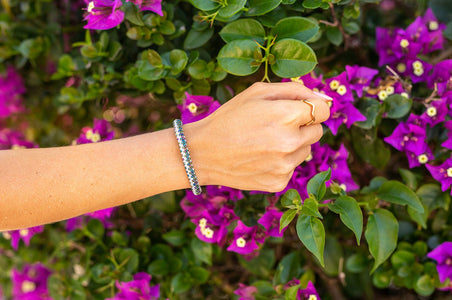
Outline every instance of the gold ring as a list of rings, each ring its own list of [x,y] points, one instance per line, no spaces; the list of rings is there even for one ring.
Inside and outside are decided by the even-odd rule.
[[[312,119],[310,121],[303,125],[303,126],[307,126],[313,124],[315,121],[315,105],[311,102],[308,100],[303,99],[302,101],[306,104],[310,106],[311,108],[311,115]]]

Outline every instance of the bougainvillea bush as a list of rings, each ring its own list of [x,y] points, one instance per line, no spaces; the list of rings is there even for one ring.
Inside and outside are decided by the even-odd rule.
[[[295,81],[333,98],[330,119],[324,123],[324,138],[312,147],[312,155],[296,169],[286,189],[278,194],[237,190],[222,186],[206,186],[198,197],[188,190],[168,192],[119,207],[106,209],[57,223],[1,233],[0,239],[0,299],[419,299],[450,299],[452,295],[452,215],[449,209],[452,180],[452,39],[452,2],[444,0],[215,0],[162,1],[158,0],[33,0],[2,0],[0,18],[0,149],[66,146],[74,144],[95,143],[168,128],[175,117],[189,124],[205,117],[255,81]]]

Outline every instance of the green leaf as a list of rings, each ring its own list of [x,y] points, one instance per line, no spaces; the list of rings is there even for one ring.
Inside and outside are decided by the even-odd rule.
[[[380,109],[381,107],[380,102],[375,99],[371,98],[365,98],[357,102],[357,107],[362,114],[366,117],[366,121],[359,121],[354,123],[354,125],[364,129],[370,129],[376,126],[378,120],[380,116]]]
[[[124,269],[125,270],[132,274],[133,273],[137,271],[139,260],[139,255],[137,251],[131,248],[117,248],[113,249],[113,254],[114,258],[118,264],[118,265],[122,265]]]
[[[182,72],[186,66],[188,61],[188,57],[184,50],[175,49],[171,51],[169,56],[170,62],[172,66],[171,72],[174,76]]]
[[[275,44],[271,49],[271,54],[273,54],[275,58],[275,63],[271,65],[272,71],[278,76],[284,78],[290,78],[302,76],[310,72],[317,64],[317,59],[313,50],[307,45],[299,40],[291,39],[286,39],[276,42]]]
[[[325,261],[324,272],[329,276],[333,277],[337,277],[342,270],[339,269],[341,262],[340,262],[343,257],[343,250],[341,245],[338,239],[334,236],[328,235],[325,241],[325,246],[324,257]]]
[[[347,196],[341,196],[332,203],[328,204],[329,209],[336,213],[340,215],[340,218],[345,225],[354,232],[358,245],[360,245],[360,241],[362,233],[363,227],[363,215],[360,207],[355,199],[351,197]]]
[[[212,266],[212,246],[210,243],[206,243],[196,238],[193,238],[190,245],[193,252],[196,258],[210,266],[211,264]]]
[[[297,298],[297,294],[300,287],[300,285],[290,286],[285,292],[284,297],[285,300],[296,300]]]
[[[450,194],[448,193],[442,192],[441,188],[439,185],[431,183],[432,184],[427,184],[420,186],[416,193],[421,200],[427,207],[429,212],[430,212],[439,208],[442,208],[447,211],[449,210],[450,198]]]
[[[328,171],[324,171],[317,174],[309,180],[307,184],[307,188],[308,194],[311,194],[315,196],[318,201],[322,200],[325,194],[326,190],[326,184],[325,184],[331,177],[331,169],[326,170]]]
[[[436,288],[434,283],[434,279],[429,276],[429,275],[426,274],[420,277],[419,277],[415,284],[414,289],[418,294],[425,297],[430,296],[434,292]]]
[[[424,204],[424,212],[420,212],[409,207],[408,208],[407,210],[409,215],[412,220],[419,224],[422,228],[426,229],[427,227],[427,222],[426,224],[429,214],[429,212],[426,206]]]
[[[424,208],[416,193],[400,182],[395,180],[391,180],[382,184],[382,186],[378,189],[377,193],[377,197],[384,201],[385,201],[401,205],[407,205],[416,210],[420,212],[424,212]]]
[[[311,198],[306,198],[308,199],[305,199],[302,205],[302,208],[300,212],[302,214],[320,218],[321,219],[323,218],[318,209],[318,203],[315,199]]]
[[[164,260],[162,259],[158,259],[153,261],[152,262],[149,266],[148,265],[147,271],[149,274],[159,276],[164,276],[168,274],[170,270],[168,263]]]
[[[363,161],[367,162],[376,167],[381,169],[387,164],[391,156],[391,151],[387,148],[386,144],[371,131],[362,129],[354,126],[351,129],[352,136],[351,141],[356,152]]]
[[[183,272],[185,273],[179,273],[172,278],[171,283],[171,292],[178,293],[182,293],[188,291],[192,286],[192,280],[190,274]]]
[[[318,33],[319,27],[316,22],[315,22],[310,19],[302,17],[295,16],[293,17],[289,17],[279,20],[273,29],[273,33],[277,41],[288,38],[299,40],[303,42],[307,42]]]
[[[180,246],[184,244],[186,240],[186,236],[184,232],[180,230],[173,230],[171,231],[166,233],[162,235],[163,239],[164,239],[169,243],[175,246]]]
[[[252,63],[257,60],[255,58],[257,54],[262,53],[259,47],[253,40],[234,40],[222,47],[218,55],[217,60],[221,67],[229,73],[240,76],[244,76],[252,74],[258,70],[259,66],[253,66]]]
[[[403,266],[411,266],[414,262],[415,264],[415,256],[412,252],[405,250],[398,250],[394,252],[394,253],[391,257],[391,263],[394,268],[397,269],[401,268]]]
[[[191,276],[191,277],[195,282],[197,284],[202,284],[206,282],[209,277],[210,272],[204,268],[198,266],[194,266],[189,268],[188,272]]]
[[[386,115],[389,118],[397,119],[402,117],[408,114],[411,110],[412,103],[412,99],[408,98],[405,97],[398,94],[393,94],[388,97],[384,100]]]
[[[279,232],[283,231],[281,230],[288,226],[297,214],[298,210],[296,209],[290,209],[286,211],[285,211],[281,217],[280,222]]]
[[[328,27],[326,30],[326,35],[329,41],[333,44],[337,46],[339,46],[343,41],[343,36],[339,28],[337,27]]]
[[[300,252],[291,252],[282,258],[276,269],[275,274],[273,278],[273,285],[275,286],[280,284],[284,284],[293,279],[294,278],[299,278],[303,270],[303,264],[304,266],[303,260],[302,262],[303,257]]]
[[[138,66],[138,74],[139,78],[144,79],[142,80],[154,81],[158,80],[164,77],[166,72],[167,71],[163,68],[159,68],[155,67],[152,65],[146,60],[141,60],[137,62]]]
[[[214,29],[209,27],[204,30],[200,31],[199,31],[193,28],[189,31],[184,41],[183,48],[186,50],[192,50],[198,48],[202,46],[209,41],[209,39],[213,36],[214,30]]]
[[[208,0],[190,0],[190,3],[192,3],[192,5],[201,10],[206,11],[213,10],[219,7],[220,5],[220,3],[216,1]]]
[[[417,184],[418,179],[416,175],[412,172],[406,169],[401,168],[398,170],[401,177],[404,182],[410,189],[415,190],[417,187],[418,182]]]
[[[218,16],[221,18],[229,18],[233,16],[237,13],[241,11],[244,7],[246,3],[246,0],[228,0],[227,2],[227,6],[224,7],[219,10],[219,12]]]
[[[238,40],[242,39],[253,40],[262,45],[264,43],[265,33],[265,29],[259,21],[252,19],[239,19],[239,20],[229,23],[225,26],[223,28],[219,33],[221,37],[226,43],[230,42],[234,40]]]
[[[278,7],[281,2],[281,0],[249,0],[249,8],[247,12],[247,15],[252,16],[257,16],[265,14]]]
[[[430,0],[429,2],[429,6],[433,11],[436,17],[441,21],[445,23],[451,22],[452,20],[452,2],[448,0]]]
[[[293,189],[289,189],[283,196],[281,199],[281,203],[283,207],[288,207],[290,208],[294,206],[298,206],[297,207],[301,205],[301,198],[297,190]]]
[[[298,236],[301,241],[305,246],[319,261],[322,266],[324,266],[324,258],[323,258],[325,242],[325,231],[322,222],[318,219],[312,216],[300,215],[298,218],[296,228]]]
[[[396,248],[397,244],[398,230],[399,226],[397,220],[392,213],[384,209],[377,209],[369,216],[365,233],[365,237],[368,244],[370,253],[375,260],[374,266],[372,268],[371,273],[373,273],[391,254]]]
[[[132,24],[140,26],[144,26],[141,13],[137,6],[130,2],[126,2],[124,5],[125,11],[125,19],[132,23]]]
[[[93,234],[93,236],[101,240],[103,239],[103,237],[105,230],[104,225],[97,219],[94,218],[88,221],[87,227],[88,231]]]
[[[356,253],[351,255],[351,256],[347,258],[345,265],[346,270],[352,273],[360,273],[367,269],[368,264],[368,260],[365,255],[364,255],[360,253]]]

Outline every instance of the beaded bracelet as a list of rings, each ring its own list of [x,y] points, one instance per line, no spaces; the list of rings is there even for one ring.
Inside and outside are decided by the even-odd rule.
[[[198,181],[191,159],[189,151],[185,137],[182,127],[183,123],[180,119],[176,119],[173,121],[173,125],[178,143],[183,162],[190,185],[193,193],[197,195],[201,194],[201,188]]]

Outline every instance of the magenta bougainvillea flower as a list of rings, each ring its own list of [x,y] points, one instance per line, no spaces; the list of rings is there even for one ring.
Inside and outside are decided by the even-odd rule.
[[[51,273],[51,271],[44,266],[44,265],[40,263],[29,265],[25,265],[21,271],[14,269],[12,271],[12,276],[11,278],[13,286],[13,290],[12,292],[14,299],[44,299],[42,300],[53,299],[49,297],[47,286],[47,280]]]
[[[31,142],[27,141],[22,133],[20,132],[6,128],[4,129],[0,129],[0,150],[13,149],[30,148],[34,148],[38,147],[37,145]]]
[[[185,92],[185,97],[183,101],[182,105],[178,105],[179,110],[181,111],[181,119],[184,124],[194,122],[202,119],[206,117],[220,107],[220,103],[209,96],[197,95],[191,95]]]
[[[356,108],[355,108],[353,104],[349,102],[333,101],[333,103],[330,112],[330,118],[323,123],[328,126],[331,131],[333,135],[336,135],[341,125],[345,124],[348,129],[356,122],[361,121],[365,121],[366,117]]]
[[[0,118],[8,117],[12,114],[25,111],[24,110],[22,95],[26,92],[25,87],[22,78],[12,66],[9,66],[6,71],[6,74],[0,76]]]
[[[116,208],[112,207],[113,208],[109,208],[89,213],[85,214],[81,216],[69,219],[66,222],[66,231],[70,232],[76,229],[82,228],[86,221],[86,217],[89,221],[89,219],[97,219],[103,224],[104,228],[112,228],[113,224],[110,220],[112,215]]]
[[[421,120],[432,127],[436,125],[445,121],[445,118],[448,112],[447,104],[447,100],[441,98],[440,100],[434,101],[431,102],[426,105],[426,109],[422,115],[420,117]]]
[[[122,282],[116,281],[116,286],[119,291],[113,298],[109,298],[105,300],[144,300],[142,299],[151,300],[158,300],[160,296],[160,288],[158,284],[154,286],[150,286],[150,282],[152,278],[152,276],[144,272],[141,272],[134,275],[132,281],[126,282]]]
[[[429,88],[434,89],[436,84],[438,93],[440,96],[447,92],[448,90],[452,90],[452,84],[450,80],[452,73],[452,59],[448,59],[450,60],[445,60],[438,63],[433,68],[431,76],[428,77],[427,83]]]
[[[417,155],[425,153],[427,148],[426,139],[426,133],[425,128],[414,124],[410,123],[401,122],[394,130],[392,134],[384,139],[385,142],[391,145],[395,148],[400,151],[408,151]]]
[[[96,0],[88,1],[86,0],[87,5],[85,18],[84,20],[88,22],[84,27],[85,29],[100,30],[107,30],[115,27],[121,23],[124,19],[124,12],[119,9],[122,5],[122,0]]]
[[[227,249],[227,250],[239,253],[244,255],[252,253],[259,248],[256,242],[255,238],[256,230],[256,226],[250,227],[246,226],[244,223],[239,220],[236,227],[233,232],[234,236],[233,240]]]
[[[323,161],[318,168],[320,172],[321,171],[326,171],[331,168],[331,178],[326,184],[328,187],[333,181],[341,185],[344,190],[349,191],[358,189],[359,187],[354,181],[348,166],[347,161],[349,155],[348,151],[342,143],[337,151],[332,149],[327,145],[323,145],[326,150]]]
[[[24,229],[3,232],[3,237],[11,240],[11,245],[15,251],[16,250],[18,249],[20,240],[23,240],[26,246],[29,246],[31,240],[33,236],[39,233],[42,233],[44,229],[44,226],[37,226],[33,227]]]
[[[114,132],[111,127],[110,123],[105,120],[101,119],[94,119],[93,123],[93,127],[86,127],[82,128],[82,132],[79,137],[76,141],[76,144],[82,144],[98,142],[110,140],[114,139]]]
[[[448,158],[448,159],[444,161],[441,165],[435,166],[426,163],[426,167],[429,171],[434,179],[435,179],[441,183],[442,191],[445,191],[451,187],[452,183],[452,158]],[[452,195],[452,190],[451,193]]]
[[[429,258],[436,260],[437,264],[437,269],[439,276],[440,281],[443,282],[448,278],[452,280],[452,242],[445,242],[440,245],[427,254]]]
[[[357,66],[346,66],[346,75],[352,89],[357,93],[358,97],[362,97],[363,91],[364,88],[369,86],[373,78],[378,74],[378,70],[373,69],[365,67]]]
[[[446,140],[441,144],[441,146],[452,150],[452,120],[450,120],[445,122],[444,121],[444,125],[447,130],[448,128],[448,136]]]
[[[311,281],[309,281],[306,288],[304,289],[299,289],[297,293],[297,300],[321,300],[315,288],[315,287]]]
[[[238,300],[255,300],[254,293],[255,295],[258,291],[256,287],[254,286],[248,286],[244,284],[240,283],[239,282],[239,287],[233,293],[239,296]]]
[[[258,221],[259,224],[263,226],[266,230],[265,235],[267,236],[278,237],[282,237],[284,233],[284,232],[287,227],[282,229],[281,232],[279,230],[280,220],[283,213],[276,208],[274,207],[269,207],[266,211],[261,217]]]
[[[141,11],[152,11],[162,16],[163,16],[162,6],[161,2],[163,1],[161,0],[127,0],[127,2],[132,2],[136,5],[138,6]]]

